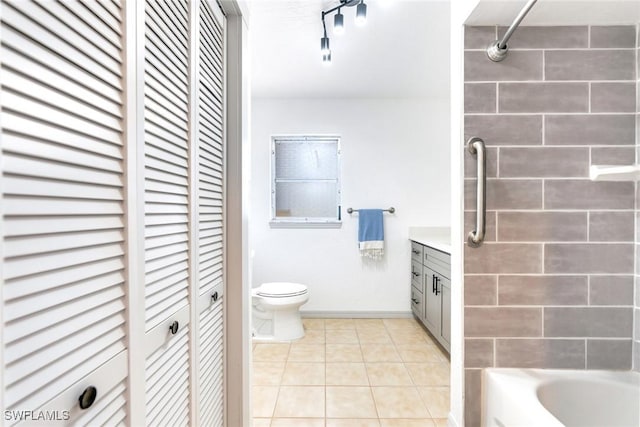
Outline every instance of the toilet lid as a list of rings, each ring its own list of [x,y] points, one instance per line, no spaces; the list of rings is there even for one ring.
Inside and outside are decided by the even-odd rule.
[[[262,296],[271,297],[285,297],[301,295],[307,293],[307,286],[302,284],[285,282],[272,282],[262,284],[258,289],[257,294]]]

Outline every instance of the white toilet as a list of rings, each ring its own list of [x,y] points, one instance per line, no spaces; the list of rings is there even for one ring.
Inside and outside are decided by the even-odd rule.
[[[287,341],[301,338],[305,335],[299,310],[301,306],[307,302],[309,298],[307,286],[302,284],[283,282],[273,282],[264,284],[252,290],[252,301],[254,317],[271,323],[270,333],[256,335],[255,339],[262,340]]]

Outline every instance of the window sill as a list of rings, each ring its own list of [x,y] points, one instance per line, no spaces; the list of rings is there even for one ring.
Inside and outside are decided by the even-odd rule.
[[[271,220],[269,224],[271,228],[279,228],[302,229],[332,229],[341,228],[343,222],[339,221],[298,221],[276,220]]]

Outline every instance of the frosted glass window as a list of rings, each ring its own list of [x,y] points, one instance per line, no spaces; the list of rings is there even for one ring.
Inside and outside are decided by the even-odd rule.
[[[274,137],[272,149],[272,219],[277,222],[302,224],[309,223],[340,222],[340,158],[339,139],[335,137],[320,137],[304,136],[302,137]]]

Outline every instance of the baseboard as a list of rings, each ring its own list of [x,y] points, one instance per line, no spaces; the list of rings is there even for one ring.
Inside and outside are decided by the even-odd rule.
[[[452,413],[449,413],[447,420],[448,420],[448,427],[458,427],[458,424],[454,417]]]
[[[306,318],[409,318],[413,317],[412,311],[301,311],[301,317]]]

